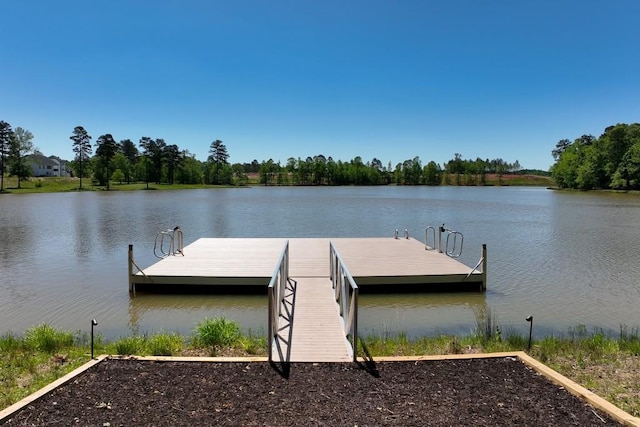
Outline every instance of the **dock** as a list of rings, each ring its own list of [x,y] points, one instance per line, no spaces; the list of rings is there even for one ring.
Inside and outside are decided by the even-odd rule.
[[[133,248],[129,249],[129,288],[133,293],[137,286],[161,290],[164,285],[196,287],[201,286],[215,287],[220,286],[241,290],[248,286],[269,288],[270,357],[276,360],[291,362],[322,362],[355,360],[357,348],[357,297],[359,290],[382,286],[399,291],[404,286],[425,291],[436,285],[454,286],[461,285],[482,291],[486,289],[486,247],[483,246],[480,260],[475,267],[470,267],[412,238],[201,238],[171,256],[167,256],[145,269],[139,269],[133,260]]]
[[[183,249],[184,256],[169,256],[148,267],[130,275],[130,287],[137,284],[158,285],[221,285],[240,286],[244,285],[267,286],[271,278],[280,252],[287,241],[290,245],[290,277],[329,277],[329,242],[333,242],[359,286],[417,284],[424,285],[427,292],[429,284],[478,284],[479,291],[486,288],[486,268],[472,268],[436,250],[425,250],[425,244],[412,238],[294,238],[290,239],[270,238],[200,238]]]

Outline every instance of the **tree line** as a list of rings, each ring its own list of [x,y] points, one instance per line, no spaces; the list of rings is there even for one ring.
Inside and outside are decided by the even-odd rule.
[[[131,139],[125,139],[117,142],[111,134],[105,134],[97,137],[95,147],[95,155],[91,156],[93,149],[91,142],[92,138],[82,126],[77,126],[70,137],[75,157],[71,164],[72,169],[80,179],[80,188],[82,188],[82,177],[91,177],[94,184],[109,187],[111,181],[123,183],[146,182],[148,188],[150,181],[157,184],[164,183],[230,185],[247,181],[243,170],[229,164],[229,155],[226,147],[221,140],[215,140],[210,144],[209,156],[207,162],[200,162],[186,150],[182,150],[175,144],[168,144],[161,138],[156,139],[146,136],[141,137],[137,146]]]
[[[519,162],[509,163],[501,159],[487,160],[463,160],[462,155],[456,152],[453,159],[442,165],[430,160],[425,166],[418,156],[396,164],[394,168],[389,162],[386,167],[377,157],[366,162],[359,156],[347,162],[320,155],[305,158],[289,158],[284,166],[270,159],[261,163],[258,169],[260,183],[267,185],[385,185],[389,184],[408,185],[438,185],[442,184],[469,185],[485,185],[487,174],[497,174],[499,179],[506,173],[514,173],[521,169]]]
[[[201,162],[187,150],[181,149],[175,144],[169,144],[162,138],[141,137],[137,144],[130,139],[116,140],[111,133],[100,135],[92,145],[92,137],[83,126],[76,126],[70,137],[75,158],[69,162],[68,168],[79,180],[82,189],[84,179],[90,179],[93,184],[108,187],[114,182],[123,183],[142,182],[159,184],[164,183],[227,185],[246,185],[250,173],[263,185],[386,185],[390,184],[409,185],[486,185],[486,174],[496,174],[500,180],[504,174],[515,173],[521,170],[519,162],[508,163],[501,158],[466,160],[457,152],[451,160],[441,165],[431,160],[424,165],[418,156],[393,165],[389,162],[386,166],[377,157],[367,162],[358,156],[349,161],[335,160],[321,154],[304,158],[289,158],[284,165],[271,159],[260,162],[254,159],[251,163],[230,163],[227,147],[222,141],[217,139],[210,143],[208,160]],[[0,122],[0,170],[4,170],[5,158],[10,162],[9,172],[17,176],[19,181],[29,176],[30,168],[25,159],[33,151],[32,134],[20,128],[13,130],[7,122]]]
[[[594,189],[612,189],[635,190],[640,189],[640,123],[627,124],[620,123],[605,128],[604,133],[597,138],[592,135],[583,135],[572,142],[568,139],[559,140],[552,152],[555,162],[551,169],[552,176],[559,187],[566,188],[587,190]]]

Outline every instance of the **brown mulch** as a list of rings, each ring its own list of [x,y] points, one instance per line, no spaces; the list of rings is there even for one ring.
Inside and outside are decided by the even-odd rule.
[[[495,426],[510,425],[533,426],[586,426],[619,425],[616,421],[544,378],[515,358],[406,362],[382,362],[375,365],[292,363],[287,375],[267,363],[150,362],[146,361],[106,359],[16,414],[6,424],[10,426],[58,425],[101,426],[105,427],[150,425],[157,426],[237,426],[449,426],[470,425]]]

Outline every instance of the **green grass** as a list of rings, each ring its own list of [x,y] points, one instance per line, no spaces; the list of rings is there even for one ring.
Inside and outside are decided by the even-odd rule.
[[[21,188],[17,188],[17,179],[14,177],[5,177],[4,192],[13,194],[34,193],[69,192],[79,191],[80,178],[58,177],[29,178],[27,181],[21,181]],[[231,186],[218,186],[202,184],[163,184],[149,183],[148,190],[169,190],[202,189],[227,188]],[[130,191],[147,190],[147,184],[144,182],[139,182],[128,184],[110,182],[110,191]],[[82,191],[106,191],[106,186],[97,186],[92,184],[91,179],[87,178],[83,178],[82,185]]]

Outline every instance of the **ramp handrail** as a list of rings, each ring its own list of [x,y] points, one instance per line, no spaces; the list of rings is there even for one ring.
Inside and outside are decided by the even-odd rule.
[[[280,338],[279,333],[279,320],[281,316],[286,287],[289,275],[289,241],[287,240],[279,258],[268,287],[268,357],[270,362],[272,362],[273,352],[273,346],[276,345],[280,356],[281,362],[285,362],[279,343]]]
[[[168,229],[157,234],[154,244],[154,255],[158,258],[164,258],[171,255],[172,256],[179,254],[184,256],[183,249],[183,233],[179,226],[172,229]],[[169,241],[169,248],[165,250],[165,236]]]
[[[339,306],[339,312],[342,322],[345,338],[350,339],[353,361],[357,360],[358,320],[358,297],[359,289],[341,257],[334,246],[333,242],[330,242],[330,272],[332,284],[335,294],[335,299]]]

